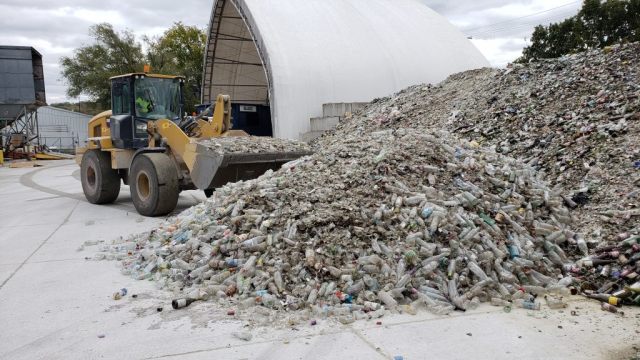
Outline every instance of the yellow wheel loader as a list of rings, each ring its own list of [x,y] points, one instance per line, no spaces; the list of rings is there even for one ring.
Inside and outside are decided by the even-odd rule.
[[[228,95],[218,95],[216,103],[196,117],[183,116],[183,77],[152,74],[144,72],[123,75],[111,78],[112,92],[112,109],[97,115],[89,121],[89,134],[87,147],[76,149],[76,162],[81,166],[81,180],[84,193],[89,202],[95,204],[105,204],[114,202],[120,193],[120,181],[130,186],[131,197],[138,212],[146,216],[158,216],[167,214],[174,210],[181,190],[202,189],[209,197],[214,189],[229,182],[256,178],[268,170],[279,168],[282,164],[308,154],[304,151],[263,153],[226,153],[212,150],[197,140],[237,136],[249,136],[244,132],[230,130],[231,118],[231,103]],[[213,117],[206,116],[213,107]],[[250,138],[258,143],[261,138]]]

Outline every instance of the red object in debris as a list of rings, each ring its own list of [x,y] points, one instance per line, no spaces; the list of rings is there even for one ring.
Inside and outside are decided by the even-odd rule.
[[[227,312],[227,315],[235,315],[235,311],[233,310],[231,310]]]
[[[382,325],[382,322],[381,321],[377,321],[376,324],[377,325]]]

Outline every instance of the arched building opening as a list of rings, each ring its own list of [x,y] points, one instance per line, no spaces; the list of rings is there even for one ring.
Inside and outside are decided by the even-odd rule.
[[[265,69],[250,30],[233,1],[219,0],[214,3],[209,30],[205,61],[205,70],[203,75],[202,104],[208,104],[214,102],[218,94],[230,94],[232,101],[232,129],[241,129],[252,135],[261,136],[273,136],[269,98],[269,87]]]
[[[387,96],[415,84],[440,82],[453,73],[489,66],[488,62],[467,38],[441,16],[416,0],[214,0],[210,20],[201,93],[202,103],[211,103],[219,93],[230,95],[233,106],[233,126],[255,135],[270,135],[281,138],[299,139],[300,134],[310,131],[310,118],[323,117],[322,105],[326,103],[341,103],[368,102],[377,97]]]

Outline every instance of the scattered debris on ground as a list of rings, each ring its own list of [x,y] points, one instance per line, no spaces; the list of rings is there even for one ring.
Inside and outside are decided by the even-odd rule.
[[[12,162],[9,166],[9,168],[25,168],[38,167],[42,167],[46,165],[45,163],[37,161],[24,161],[20,162]]]

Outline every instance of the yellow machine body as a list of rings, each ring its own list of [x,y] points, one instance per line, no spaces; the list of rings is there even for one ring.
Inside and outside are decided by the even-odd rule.
[[[218,95],[215,103],[197,117],[181,117],[181,106],[176,109],[176,100],[181,101],[184,78],[173,76],[136,73],[112,77],[112,110],[105,111],[95,116],[89,121],[87,147],[76,149],[76,161],[81,167],[81,178],[85,195],[90,202],[97,204],[113,202],[118,197],[120,180],[130,186],[133,203],[141,214],[151,216],[164,215],[174,209],[179,191],[197,188],[211,193],[213,189],[229,182],[256,178],[268,170],[279,168],[282,164],[308,154],[310,152],[237,153],[229,154],[213,151],[200,140],[215,138],[228,138],[250,136],[243,131],[231,130],[231,102],[228,95]],[[209,117],[203,116],[213,108],[213,114]]]
[[[231,113],[231,105],[228,95],[219,95],[217,99],[212,117],[208,120],[198,119],[198,124],[192,132],[192,137],[187,136],[177,124],[167,119],[162,119],[147,123],[150,138],[149,147],[156,147],[155,138],[156,133],[165,139],[173,154],[184,161],[189,171],[193,170],[195,159],[194,146],[189,145],[197,139],[232,136],[249,136],[243,131],[230,131]],[[112,110],[107,110],[93,117],[89,122],[89,135],[87,148],[78,148],[76,152],[76,162],[80,165],[84,152],[88,149],[100,149],[111,153],[111,165],[113,169],[127,169],[136,150],[127,150],[115,148],[112,141],[110,128],[107,123],[112,115]]]

